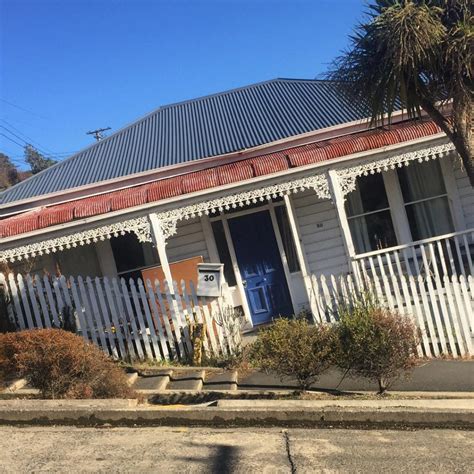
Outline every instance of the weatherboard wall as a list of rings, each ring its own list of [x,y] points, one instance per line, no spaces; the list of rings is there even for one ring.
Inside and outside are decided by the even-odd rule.
[[[209,257],[204,234],[201,220],[197,218],[193,219],[178,222],[176,235],[173,236],[168,239],[166,249],[167,255],[170,263],[197,256],[202,256],[205,261],[209,261]]]
[[[315,192],[311,191],[292,195],[301,237],[308,263],[310,272],[319,275],[337,274],[348,271],[348,258],[345,252],[342,235],[337,216],[336,208],[330,200],[322,200],[318,198]]]

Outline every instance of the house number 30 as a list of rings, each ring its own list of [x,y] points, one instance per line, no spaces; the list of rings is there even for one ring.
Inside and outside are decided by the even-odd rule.
[[[215,278],[214,275],[204,275],[204,281],[212,281],[210,282],[214,281]]]

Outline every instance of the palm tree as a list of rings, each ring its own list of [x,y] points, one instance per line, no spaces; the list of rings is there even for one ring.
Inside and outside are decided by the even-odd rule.
[[[357,26],[354,34],[350,39],[350,47],[335,60],[327,77],[339,83],[342,90],[354,100],[367,104],[371,123],[383,123],[385,113],[390,123],[391,113],[401,104],[410,118],[420,117],[422,108],[451,140],[461,158],[471,184],[474,188],[474,142],[473,137],[474,113],[472,108],[473,90],[473,40],[474,36],[473,15],[471,0],[373,0],[365,21]]]

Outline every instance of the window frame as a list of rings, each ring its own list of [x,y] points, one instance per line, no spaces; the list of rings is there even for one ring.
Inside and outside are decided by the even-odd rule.
[[[351,229],[350,222],[352,220],[388,211],[389,213],[396,240],[395,246],[399,245],[400,241],[399,234],[397,231],[397,227],[392,206],[392,203],[389,194],[389,189],[386,183],[384,173],[380,173],[381,175],[382,181],[387,199],[387,207],[386,207],[372,211],[369,211],[349,216],[346,206],[344,205],[345,214],[347,221],[350,235],[354,249],[356,255],[378,251],[384,249],[373,249],[366,252],[358,252],[355,246],[354,239]],[[383,248],[389,249],[391,246]]]
[[[445,188],[446,193],[435,197],[426,198],[405,204],[397,171],[396,168],[381,172],[383,178],[385,189],[387,195],[389,207],[375,211],[369,211],[369,213],[349,217],[346,212],[346,218],[348,225],[351,218],[358,217],[371,213],[389,210],[390,211],[396,237],[399,245],[409,244],[414,242],[408,218],[406,206],[427,200],[434,199],[438,197],[446,197],[448,201],[449,209],[455,232],[466,230],[466,226],[456,179],[453,170],[453,161],[452,156],[438,159]],[[354,242],[349,229],[350,236],[353,246]],[[356,250],[354,255],[361,255]]]
[[[453,226],[455,232],[466,229],[464,224],[460,226],[459,219],[455,211],[453,202],[460,206],[461,205],[457,188],[456,182],[452,173],[450,178],[446,163],[442,158],[434,160],[439,164],[440,172],[445,191],[444,193],[426,198],[405,202],[403,194],[399,175],[397,170],[393,170],[392,174],[397,183],[397,190],[399,194],[398,199],[402,209],[398,210],[403,216],[404,233],[408,234],[409,240],[402,243],[409,243],[426,240],[424,239],[414,240],[413,234],[411,229],[407,211],[407,207],[410,206],[440,198],[446,198],[451,219]],[[411,163],[410,163],[406,169],[410,169]],[[452,165],[452,161],[450,159],[450,165]],[[444,158],[445,160],[449,158]]]

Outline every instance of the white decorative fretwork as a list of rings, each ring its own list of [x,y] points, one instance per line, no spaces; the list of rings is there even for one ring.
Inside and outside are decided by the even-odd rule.
[[[321,199],[330,199],[329,187],[326,174],[315,175],[247,191],[197,203],[156,214],[162,225],[163,234],[166,239],[176,234],[176,225],[178,221],[238,208],[240,208],[275,198],[305,190],[313,189]]]
[[[192,218],[240,208],[286,195],[312,189],[320,199],[331,199],[328,182],[327,173],[322,173],[250,190],[192,204],[156,214],[159,221],[165,240],[177,233],[177,224],[180,220]],[[149,218],[145,216],[75,233],[6,250],[0,253],[0,261],[6,261],[13,262],[76,247],[132,232],[136,234],[140,242],[152,242]],[[386,171],[407,165],[414,160],[421,162],[440,157],[451,152],[455,147],[450,143],[426,148],[378,160],[360,162],[356,166],[336,169],[343,196],[356,189],[356,178]]]
[[[164,239],[166,240],[177,233],[177,220],[159,220],[159,224],[161,228]]]
[[[367,161],[352,167],[336,170],[342,192],[344,196],[356,189],[356,177],[365,176],[407,166],[413,161],[423,162],[438,158],[448,154],[455,148],[452,142],[440,145],[421,149],[375,161]]]
[[[147,217],[140,217],[108,225],[50,239],[2,251],[0,254],[0,261],[5,261],[12,262],[52,253],[108,239],[114,236],[124,235],[131,232],[135,233],[140,242],[151,242],[150,229],[150,225]]]

